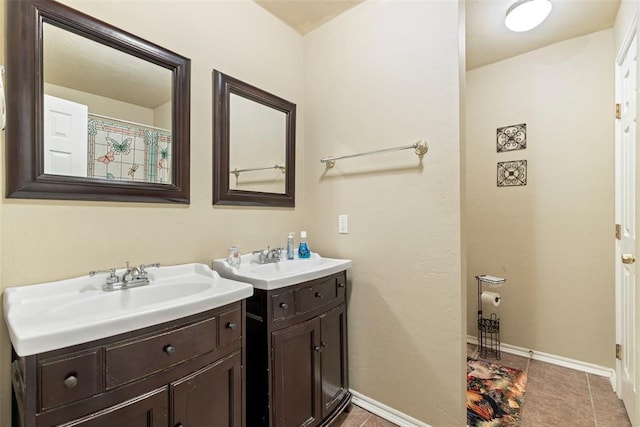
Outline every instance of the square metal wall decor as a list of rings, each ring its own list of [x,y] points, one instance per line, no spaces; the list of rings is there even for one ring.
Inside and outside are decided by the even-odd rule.
[[[527,184],[527,160],[514,160],[516,161],[498,162],[497,165],[497,187],[518,186],[523,186]]]
[[[521,150],[526,148],[526,123],[514,125],[505,127],[497,128],[497,152],[505,152],[517,150]]]

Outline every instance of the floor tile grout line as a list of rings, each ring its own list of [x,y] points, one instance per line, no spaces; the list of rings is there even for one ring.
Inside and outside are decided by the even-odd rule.
[[[359,427],[364,427],[367,422],[373,415],[371,413],[360,425]]]
[[[596,414],[594,401],[593,396],[591,389],[590,383],[589,376],[586,372],[585,374],[587,381],[587,385],[591,404],[595,427],[598,427],[598,423]]]

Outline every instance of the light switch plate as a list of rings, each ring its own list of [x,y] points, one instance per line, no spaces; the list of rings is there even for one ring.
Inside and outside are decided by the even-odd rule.
[[[343,214],[338,216],[338,233],[341,234],[348,234],[348,215]]]

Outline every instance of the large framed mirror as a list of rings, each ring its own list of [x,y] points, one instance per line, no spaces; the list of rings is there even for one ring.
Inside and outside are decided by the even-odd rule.
[[[214,150],[213,203],[223,205],[295,207],[295,137],[296,105],[286,100],[218,71],[213,70],[214,88]]]
[[[6,139],[6,197],[25,198],[178,203],[189,203],[190,87],[190,60],[177,54],[53,0],[6,1],[6,88],[7,110]]]

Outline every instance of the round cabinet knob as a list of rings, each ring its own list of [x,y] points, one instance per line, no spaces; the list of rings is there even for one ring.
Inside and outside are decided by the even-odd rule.
[[[77,374],[74,373],[70,374],[65,378],[64,383],[65,388],[69,389],[73,388],[78,384],[78,380],[76,375]]]
[[[170,345],[165,346],[164,348],[164,352],[169,355],[171,355],[175,353],[176,351],[175,347],[169,344]]]
[[[237,328],[237,324],[235,323],[230,322],[228,323],[227,323],[226,327],[231,330],[235,330]]]
[[[314,346],[314,351],[319,352],[323,351],[321,350],[323,349],[319,346]]]
[[[324,295],[320,292],[316,292],[315,295],[316,298],[322,298],[323,296]]]
[[[343,283],[338,283],[338,287],[343,288],[345,287],[345,284]]]
[[[281,308],[284,310],[288,309],[288,304],[283,302],[284,303],[280,303],[279,307],[280,305],[280,309]]]

